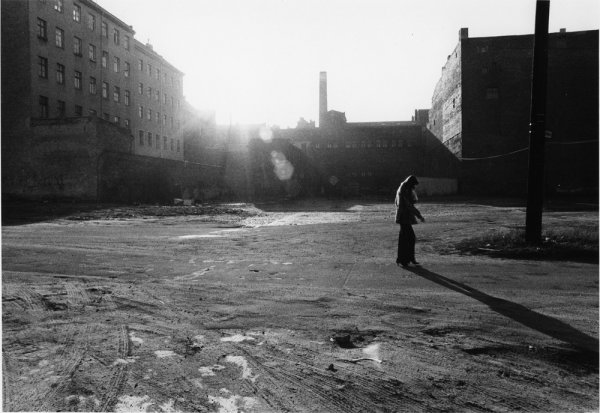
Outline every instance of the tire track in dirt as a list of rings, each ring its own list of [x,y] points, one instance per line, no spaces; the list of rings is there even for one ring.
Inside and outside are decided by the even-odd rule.
[[[290,354],[278,356],[268,353],[261,357],[252,355],[248,350],[236,345],[237,350],[243,354],[254,371],[261,372],[256,374],[260,378],[254,382],[244,379],[243,384],[248,392],[258,395],[270,406],[276,409],[287,409],[294,410],[296,404],[284,401],[292,394],[297,394],[301,400],[310,397],[319,399],[318,407],[324,411],[337,412],[357,412],[372,411],[374,405],[381,403],[387,405],[395,405],[402,401],[410,402],[406,407],[413,411],[422,411],[422,401],[401,393],[389,383],[385,381],[362,379],[357,375],[348,374],[342,378],[334,376],[323,369],[307,363],[300,358]],[[281,394],[275,394],[273,390],[283,388],[289,389],[286,393],[287,397]],[[273,360],[278,360],[278,364],[284,364],[288,367],[268,367]],[[359,391],[346,390],[349,384]],[[338,367],[337,371],[346,369]]]
[[[107,392],[101,396],[100,403],[100,407],[99,411],[105,412],[112,411],[119,395],[126,382],[129,369],[128,363],[116,363],[111,367],[114,371],[108,385]],[[119,359],[124,359],[129,356],[130,356],[131,350],[128,327],[121,324],[119,333],[117,357]]]
[[[90,304],[91,300],[89,295],[86,290],[80,283],[76,283],[64,282],[63,285],[67,293],[67,300],[69,307],[84,306]]]
[[[52,387],[38,398],[41,402],[41,408],[35,410],[46,411],[57,411],[56,406],[60,406],[62,400],[60,396],[69,384],[73,375],[86,354],[88,345],[87,338],[91,336],[92,327],[86,324],[82,331],[78,331],[74,328],[72,334],[65,336],[61,342],[61,350],[56,354],[56,358],[61,362],[62,366],[61,372],[57,375],[60,377],[58,382],[51,386]],[[83,337],[85,341],[77,345],[74,337]],[[66,361],[61,361],[66,358]]]
[[[6,412],[9,411],[13,411],[13,393],[12,389],[11,382],[12,371],[8,368],[7,356],[3,351],[2,356],[2,381],[3,386],[2,390],[3,392],[2,396],[3,401],[2,406],[2,410]]]

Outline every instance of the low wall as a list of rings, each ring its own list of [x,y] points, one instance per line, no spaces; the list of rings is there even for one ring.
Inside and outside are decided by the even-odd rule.
[[[453,178],[440,178],[422,177],[418,177],[419,184],[417,190],[418,195],[424,196],[441,195],[450,195],[457,194],[458,190],[458,180]]]

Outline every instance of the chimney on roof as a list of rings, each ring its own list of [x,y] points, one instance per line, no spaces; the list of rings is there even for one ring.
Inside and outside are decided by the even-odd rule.
[[[327,111],[327,72],[320,72],[319,95],[319,127],[323,127],[326,123]]]
[[[459,41],[461,40],[468,39],[469,37],[468,32],[468,28],[461,28],[459,31]]]

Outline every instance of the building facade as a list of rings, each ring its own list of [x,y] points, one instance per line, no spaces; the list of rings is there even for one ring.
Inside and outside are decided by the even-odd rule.
[[[135,40],[133,28],[90,0],[25,0],[2,2],[2,123],[3,143],[8,151],[13,145],[23,145],[31,120],[95,116],[112,123],[135,137],[132,153],[139,155],[177,160],[183,159],[183,143],[181,133],[182,80],[183,74],[154,51],[150,45],[145,45]]]
[[[468,29],[464,28],[459,30],[459,42],[447,59],[433,94],[428,128],[461,162],[461,188],[462,192],[509,194],[524,193],[527,189],[527,179],[532,66],[534,35],[469,38]],[[560,188],[589,189],[598,188],[598,31],[567,32],[563,29],[558,33],[550,33],[548,41],[548,79],[546,129],[550,132],[546,144],[546,188],[550,193]]]

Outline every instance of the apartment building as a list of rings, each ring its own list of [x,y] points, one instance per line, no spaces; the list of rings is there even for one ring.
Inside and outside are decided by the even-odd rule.
[[[7,148],[20,144],[31,122],[37,119],[65,119],[89,116],[97,117],[113,124],[134,139],[131,151],[137,155],[178,160],[183,160],[183,138],[181,133],[182,83],[183,74],[153,50],[152,46],[136,41],[133,28],[91,0],[24,0],[20,1],[2,1],[2,125],[3,141]]]

